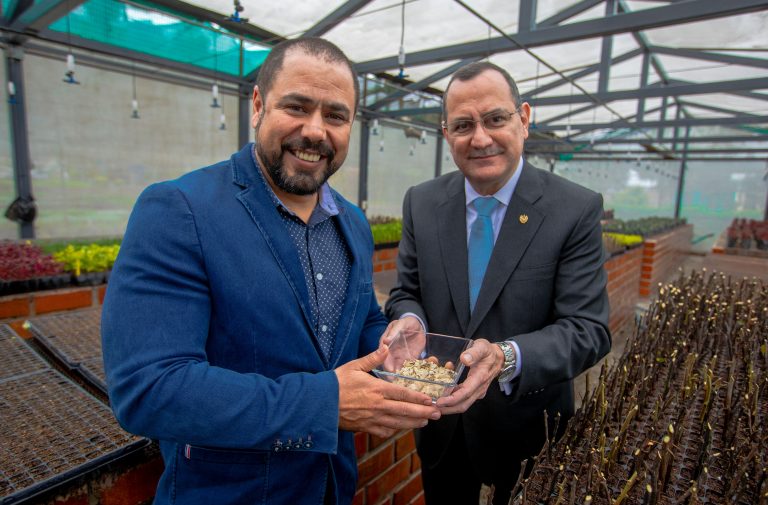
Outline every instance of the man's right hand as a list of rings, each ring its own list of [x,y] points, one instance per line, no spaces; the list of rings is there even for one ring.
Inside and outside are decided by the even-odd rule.
[[[430,419],[438,420],[441,414],[429,396],[371,376],[368,372],[385,361],[388,353],[387,345],[381,345],[378,349],[370,354],[344,364],[335,370],[339,384],[339,428],[348,431],[362,431],[384,438],[391,436],[399,430],[424,427]]]

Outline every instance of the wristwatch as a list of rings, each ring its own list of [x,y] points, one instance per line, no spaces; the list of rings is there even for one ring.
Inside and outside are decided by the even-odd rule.
[[[507,383],[511,381],[516,371],[517,365],[517,356],[513,345],[507,341],[497,342],[496,343],[501,349],[504,355],[504,362],[500,373],[497,379],[499,383]]]

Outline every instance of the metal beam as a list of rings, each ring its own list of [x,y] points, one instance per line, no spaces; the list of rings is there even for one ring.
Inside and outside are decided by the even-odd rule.
[[[602,139],[598,138],[593,140],[581,139],[573,139],[569,140],[559,139],[527,139],[524,144],[533,146],[554,144],[561,145],[565,143],[576,145],[588,143],[596,144],[620,144],[647,143],[651,141],[645,138],[628,138],[614,137]],[[753,142],[764,142],[768,143],[768,135],[753,135],[749,136],[720,136],[692,137],[688,139],[688,143],[710,143],[714,144],[723,143],[744,142],[748,143]],[[675,140],[672,138],[653,139],[653,143],[670,143]]]
[[[689,154],[687,161],[733,162],[735,161],[754,162],[768,162],[768,157],[744,157],[724,156],[698,156],[694,157]],[[582,156],[575,154],[572,160],[577,161],[638,161],[637,157],[629,157],[625,155],[619,156]],[[650,157],[647,153],[639,158],[640,161],[666,161],[656,157]]]
[[[768,148],[756,148],[752,149],[748,148],[740,149],[739,148],[685,149],[685,139],[677,139],[682,144],[680,148],[673,150],[667,150],[663,152],[668,154],[681,153],[687,151],[693,154],[706,154],[710,153],[715,154],[757,154],[768,153]],[[579,149],[579,145],[569,149],[554,149],[550,150],[542,149],[530,149],[529,152],[539,154],[568,154],[585,153],[584,149]],[[611,150],[590,149],[589,154],[612,154],[618,152]],[[650,152],[642,151],[629,151],[641,155],[650,154]],[[535,145],[529,146],[526,141],[526,147],[535,147]],[[619,154],[625,154],[625,151],[619,151]],[[664,154],[661,152],[655,153],[652,154]]]
[[[650,61],[650,65],[653,67],[657,74],[664,83],[667,83],[669,79],[668,75],[658,59],[652,54]],[[631,33],[634,39],[643,50],[648,50],[650,45],[645,35],[642,32],[636,31]],[[619,12],[624,13],[632,12],[626,5],[623,0],[619,0]]]
[[[733,95],[757,100],[768,101],[768,94],[749,91],[731,91],[727,93]]]
[[[534,96],[568,83],[569,81],[562,78],[539,87],[522,95],[521,99],[525,101],[530,99]],[[573,73],[568,76],[570,80],[576,80],[599,71],[600,67],[600,62],[589,66],[579,71]],[[643,53],[643,50],[638,48],[627,52],[611,59],[610,64],[613,65],[629,60]]]
[[[611,61],[613,43],[613,39],[612,35],[606,35],[602,39],[599,76],[597,89],[598,93],[606,92],[608,89],[608,85],[610,77]],[[616,0],[606,0],[605,7],[605,18],[609,19],[616,14]]]
[[[17,15],[9,27],[10,30],[18,32],[31,31],[36,32],[45,28],[52,23],[80,5],[86,0],[41,0],[33,4],[25,10]]]
[[[537,27],[540,28],[554,26],[559,24],[605,1],[606,0],[583,0],[562,10],[550,17],[538,23]]]
[[[643,53],[640,81],[640,89],[647,87],[651,54],[646,49]],[[639,98],[637,105],[637,110],[636,117],[638,121],[642,121],[644,119],[646,98]]]
[[[204,22],[211,22],[215,23],[231,32],[244,37],[249,40],[270,45],[274,45],[286,39],[279,35],[249,23],[235,20],[218,12],[210,10],[180,1],[176,0],[150,0],[154,4],[166,8]]]
[[[34,200],[32,192],[31,169],[31,159],[29,146],[23,65],[24,54],[22,48],[17,46],[13,46],[5,50],[6,69],[8,81],[14,83],[15,95],[9,98],[9,114],[11,125],[10,133],[13,152],[14,177],[16,197],[34,206]],[[34,221],[19,223],[19,238],[35,238]]]
[[[745,118],[739,117],[730,117],[726,118],[692,118],[659,121],[661,120],[638,122],[617,121],[605,123],[596,123],[570,124],[571,130],[587,130],[574,133],[573,136],[585,133],[594,129],[630,128],[639,129],[646,128],[688,126],[738,125],[768,123],[768,117]],[[568,130],[569,126],[565,124],[560,124],[556,125],[547,125],[537,128],[538,131],[545,132]]]
[[[753,58],[749,57],[695,50],[691,49],[681,49],[662,46],[649,46],[650,50],[657,54],[663,54],[673,56],[725,63],[759,68],[768,69],[768,59]]]
[[[214,79],[235,84],[250,84],[246,80],[233,75],[190,64],[178,62],[115,46],[73,35],[69,36],[65,33],[48,30],[40,34],[38,38],[92,51],[111,56],[115,56],[167,69],[210,79]],[[89,61],[89,55],[76,56],[78,61]],[[52,48],[51,53],[57,52]],[[36,46],[40,49],[45,46]]]
[[[520,33],[525,32],[529,32],[536,29],[536,22],[537,0],[519,0],[518,26],[518,30]]]
[[[707,110],[714,112],[726,114],[739,117],[763,117],[767,121],[768,121],[767,117],[756,114],[724,108],[702,103],[683,101],[679,100],[678,102],[681,106],[697,108]]]
[[[452,74],[460,68],[479,59],[480,58],[472,58],[462,60],[431,75],[417,82],[407,85],[405,89],[399,90],[376,102],[368,108],[372,110],[377,110],[388,104],[393,102],[406,95],[412,92],[424,89],[434,82]]]
[[[575,110],[570,111],[548,118],[543,121],[539,121],[535,124],[538,126],[541,126],[553,123],[560,120],[565,119],[571,116],[585,112],[601,106],[593,103],[579,108]]]
[[[538,29],[530,32],[512,35],[519,44],[529,48],[586,39],[619,33],[636,31],[758,11],[766,8],[764,0],[731,0],[727,2],[720,0],[691,0],[670,5],[648,9],[642,11],[618,14],[607,19],[601,18],[563,25]],[[514,50],[518,47],[504,37],[496,37],[492,39],[458,44],[408,54],[408,66],[416,66],[431,63],[474,57],[482,57],[499,52]],[[356,63],[355,70],[359,73],[375,73],[398,68],[398,58],[393,56]]]
[[[79,64],[85,64],[92,67],[128,75],[134,75],[158,81],[200,89],[211,89],[211,79],[201,80],[191,76],[191,72],[174,73],[147,68],[143,66],[137,66],[122,62],[114,58],[101,57],[86,53],[73,52]],[[26,53],[49,58],[57,59],[63,62],[68,52],[51,46],[28,43],[24,45]],[[238,92],[220,79],[220,93],[225,94],[234,94]]]
[[[301,38],[312,37],[319,37],[326,33],[350,16],[369,3],[372,0],[349,0],[340,6],[302,34]]]
[[[605,103],[620,100],[647,98],[658,98],[666,96],[673,96],[715,93],[727,93],[731,91],[750,90],[768,88],[768,78],[763,77],[749,79],[700,83],[690,83],[680,84],[676,83],[665,86],[658,83],[643,89],[638,89],[615,91],[593,94],[597,99]],[[591,97],[583,95],[559,95],[561,96],[542,97],[535,100],[535,104],[539,106],[554,105],[563,105],[579,103],[590,103],[594,101]]]
[[[6,24],[12,21],[16,15],[16,12],[18,8],[24,0],[10,0],[6,2],[5,9],[3,5],[4,2],[0,2],[0,20],[0,24]],[[32,0],[26,0],[26,3],[32,4]]]

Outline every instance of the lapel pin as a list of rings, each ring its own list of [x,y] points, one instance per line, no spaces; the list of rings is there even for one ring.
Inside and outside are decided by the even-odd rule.
[[[519,217],[519,222],[522,224],[526,224],[528,221],[528,216],[525,214],[521,214]]]

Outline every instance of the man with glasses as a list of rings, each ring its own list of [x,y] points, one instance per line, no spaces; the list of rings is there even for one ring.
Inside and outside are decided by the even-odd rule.
[[[398,279],[385,310],[394,321],[385,337],[407,328],[472,338],[475,344],[461,357],[470,370],[462,385],[436,403],[444,417],[419,430],[417,438],[427,505],[477,502],[482,483],[495,486],[494,504],[507,504],[523,460],[538,454],[546,438],[561,434],[574,411],[573,379],[609,352],[608,303],[601,234],[602,196],[532,165],[523,160],[523,144],[528,135],[531,106],[521,102],[515,83],[505,70],[486,61],[463,66],[451,79],[443,97],[443,132],[459,170],[409,189],[403,203],[403,231],[398,260]]]

